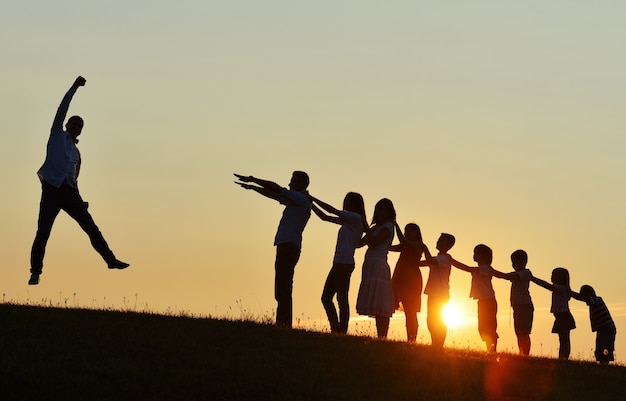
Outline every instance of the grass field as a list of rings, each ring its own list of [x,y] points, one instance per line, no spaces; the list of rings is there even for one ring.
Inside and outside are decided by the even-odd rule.
[[[0,400],[437,400],[626,400],[626,366],[600,366],[591,362],[560,361],[542,358],[524,358],[509,354],[487,355],[481,353],[450,349],[438,353],[425,346],[353,336],[341,336],[301,330],[288,330],[257,322],[169,316],[145,313],[42,307],[0,304]]]

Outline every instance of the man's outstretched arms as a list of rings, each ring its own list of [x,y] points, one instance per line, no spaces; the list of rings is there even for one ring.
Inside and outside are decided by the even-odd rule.
[[[252,176],[245,176],[238,174],[234,174],[240,181],[234,182],[239,185],[245,189],[253,190],[264,196],[269,198],[278,200],[281,192],[283,188],[275,182],[259,179]],[[257,185],[248,184],[253,183]]]

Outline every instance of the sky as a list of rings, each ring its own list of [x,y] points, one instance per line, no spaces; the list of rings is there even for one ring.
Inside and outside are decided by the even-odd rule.
[[[622,51],[626,36],[626,4],[616,1],[387,1],[119,1],[8,1],[0,5],[0,45],[3,53],[0,99],[0,180],[5,184],[0,204],[0,289],[4,302],[87,307],[217,316],[266,318],[273,316],[273,239],[282,209],[277,203],[234,185],[234,173],[253,175],[286,186],[293,170],[304,170],[311,176],[310,193],[339,208],[347,191],[362,193],[370,219],[376,202],[385,196],[394,202],[400,225],[417,222],[431,251],[441,231],[454,234],[458,241],[450,253],[461,262],[471,263],[473,246],[483,242],[494,250],[494,268],[511,272],[510,253],[521,248],[529,253],[529,269],[547,281],[554,267],[568,268],[573,289],[591,284],[609,307],[618,328],[616,361],[626,362],[626,340],[619,334],[626,325],[626,271],[621,254],[626,223],[625,150],[626,54]],[[30,249],[36,228],[40,189],[36,173],[43,161],[50,125],[62,96],[79,74],[88,80],[75,96],[69,111],[86,120],[79,145],[83,160],[78,188],[115,255],[132,265],[125,271],[109,271],[76,223],[63,213],[57,218],[48,246],[40,286],[28,286]],[[311,217],[305,232],[302,255],[294,277],[294,314],[297,326],[329,330],[319,296],[332,261],[338,226]],[[453,270],[451,281],[452,299],[466,322],[451,331],[446,345],[482,349],[476,330],[476,304],[469,297],[470,275]],[[536,286],[530,288],[536,310],[531,355],[557,356],[558,337],[551,333],[550,292]],[[585,304],[573,300],[569,303],[578,325],[572,333],[572,358],[591,359],[594,341]],[[499,307],[500,350],[517,351],[508,301],[510,283],[493,279]],[[352,334],[374,334],[372,319],[357,317],[355,308],[364,250],[358,250],[351,284]],[[402,314],[393,318],[391,337],[403,339]],[[430,342],[421,314],[418,341]],[[398,255],[389,255],[392,270]]]

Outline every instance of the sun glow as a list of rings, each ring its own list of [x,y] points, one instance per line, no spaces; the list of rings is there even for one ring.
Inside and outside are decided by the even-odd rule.
[[[462,324],[462,318],[460,310],[454,303],[450,302],[443,308],[443,318],[445,322],[447,327],[452,328],[456,327]]]

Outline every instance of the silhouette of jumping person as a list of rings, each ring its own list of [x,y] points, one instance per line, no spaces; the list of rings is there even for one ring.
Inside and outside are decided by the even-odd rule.
[[[107,264],[109,269],[126,269],[130,264],[118,260],[111,250],[87,209],[88,205],[82,198],[79,192],[77,183],[81,162],[81,155],[76,145],[83,126],[83,119],[78,116],[73,116],[68,119],[65,131],[63,125],[71,101],[78,88],[85,85],[86,80],[79,75],[63,98],[55,116],[47,145],[46,159],[42,167],[37,172],[42,185],[42,193],[38,221],[38,226],[31,252],[31,264],[29,285],[38,285],[42,271],[46,245],[50,235],[53,224],[60,211],[63,210],[76,221],[87,234],[95,250],[100,254]]]
[[[296,265],[300,257],[302,242],[302,234],[311,214],[312,204],[307,191],[310,179],[304,171],[294,171],[288,189],[282,187],[277,183],[256,178],[252,176],[246,176],[234,174],[241,182],[234,182],[245,189],[253,190],[264,196],[276,200],[286,206],[279,224],[274,243],[276,247],[275,272],[275,298],[277,302],[276,326],[292,328],[292,301],[293,279]]]

